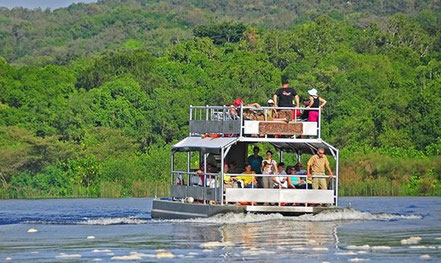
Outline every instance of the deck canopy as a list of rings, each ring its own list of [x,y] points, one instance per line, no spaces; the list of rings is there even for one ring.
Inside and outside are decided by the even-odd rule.
[[[171,147],[174,152],[178,151],[182,152],[189,151],[200,151],[204,153],[220,153],[222,148],[223,149],[232,145],[238,141],[238,137],[230,137],[212,138],[206,137],[208,138],[196,137],[187,137]]]
[[[325,149],[325,154],[329,154],[334,155],[337,151],[337,149],[331,145],[320,139],[317,140],[301,142],[271,142],[271,144],[275,146],[277,149],[282,150],[286,152],[299,152],[307,154],[315,154],[317,150],[317,149],[321,148]]]

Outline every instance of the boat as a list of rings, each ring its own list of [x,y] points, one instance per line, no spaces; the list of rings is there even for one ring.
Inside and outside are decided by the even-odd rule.
[[[153,219],[180,219],[209,217],[220,214],[231,213],[277,213],[289,216],[296,216],[304,214],[314,214],[338,208],[339,149],[321,139],[321,108],[308,108],[319,112],[319,118],[317,122],[307,122],[296,117],[284,119],[272,119],[269,111],[287,111],[298,112],[306,108],[258,107],[250,107],[241,105],[237,110],[237,115],[232,116],[228,106],[189,106],[189,136],[173,145],[171,153],[170,198],[154,199],[151,214]],[[303,156],[307,157],[316,153],[318,149],[324,149],[332,164],[334,177],[329,180],[329,187],[325,190],[314,190],[306,183],[304,189],[268,188],[260,188],[254,184],[249,188],[226,186],[225,176],[239,176],[230,171],[226,172],[223,164],[235,161],[239,171],[243,171],[249,148],[262,143],[268,146],[272,145],[278,151],[279,163],[287,157],[301,162]],[[282,177],[282,175],[269,175],[257,174],[256,177]],[[296,175],[306,182],[306,175]],[[313,177],[329,177],[326,175],[314,175]]]

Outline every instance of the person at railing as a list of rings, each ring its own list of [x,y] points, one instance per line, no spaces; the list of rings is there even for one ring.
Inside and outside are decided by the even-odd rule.
[[[271,109],[266,109],[264,110],[265,114],[264,114],[266,122],[267,121],[271,121],[277,118],[277,111],[273,108]],[[273,99],[269,99],[267,103],[268,103],[268,107],[275,107],[274,101]]]
[[[319,94],[315,88],[312,89],[308,90],[308,94],[310,95],[309,100],[309,104],[307,107],[308,109],[311,108],[323,108],[327,102],[327,101],[317,95]],[[318,122],[319,118],[319,112],[316,110],[308,110],[308,120],[310,122]]]
[[[302,113],[299,118],[303,121],[307,121],[309,116],[309,110],[304,109]],[[309,106],[310,102],[310,100],[309,99],[305,99],[304,101],[303,99],[303,107],[305,108]]]
[[[230,105],[227,113],[226,114],[226,120],[238,120],[239,118],[239,116],[235,107],[233,106],[235,105]]]
[[[276,161],[272,159],[272,153],[269,149],[266,153],[266,159],[262,161],[262,167],[261,165],[262,174],[265,175],[274,175],[277,170],[277,163]],[[272,188],[273,182],[272,177],[270,176],[263,176],[265,177],[260,177],[262,187],[265,188]]]
[[[288,177],[288,182],[289,188],[294,189],[312,189],[312,182],[311,180],[306,178],[307,174],[306,170],[304,170],[302,165],[299,161],[294,167],[290,165],[287,169],[287,173],[291,175],[293,175]],[[305,177],[301,177],[301,176],[305,176]]]
[[[253,171],[252,170],[251,164],[247,163],[245,165],[245,170],[242,174],[241,176],[237,176],[236,178],[238,183],[238,186],[241,188],[256,188],[257,184],[257,182],[255,176],[253,176],[257,173]]]
[[[259,154],[260,150],[261,149],[257,146],[256,145],[253,149],[253,155],[248,156],[247,161],[251,166],[251,170],[255,172],[257,174],[261,174],[261,167],[263,159]]]
[[[280,162],[277,166],[277,171],[276,175],[279,175],[274,177],[273,176],[274,188],[284,189],[288,188],[288,178],[285,176],[280,176],[283,175],[287,175],[287,174],[284,169],[285,168],[285,164],[282,162]]]
[[[298,187],[299,183],[300,185],[301,180],[298,176],[292,176],[294,175],[296,174],[296,169],[292,166],[288,166],[286,170],[286,173],[289,175],[293,175],[291,176],[288,176],[288,188],[293,189],[299,188]]]
[[[236,183],[236,178],[232,176],[228,175],[229,171],[229,167],[227,163],[225,161],[224,166],[224,172],[223,170],[224,176],[224,188],[238,188],[237,181]]]
[[[256,120],[259,118],[258,115],[262,115],[264,114],[260,111],[258,112],[252,109],[243,109],[243,114],[244,119],[251,120]],[[261,107],[261,105],[257,103],[245,104],[241,98],[236,98],[234,101],[234,106],[236,107],[236,111],[240,106],[244,106],[248,107],[259,108]]]
[[[196,171],[196,175],[193,175],[191,178],[191,185],[194,186],[203,186],[203,180],[202,182],[203,175],[203,171],[200,169]]]
[[[287,78],[284,75],[282,78],[282,88],[277,89],[274,95],[273,96],[274,106],[277,107],[294,107],[293,98],[295,102],[296,107],[299,107],[299,96],[295,90],[289,86]],[[292,120],[292,115],[293,115],[291,110],[281,110],[278,117],[281,118],[286,118],[287,123],[288,122]]]
[[[317,152],[317,154],[313,155],[309,160],[307,164],[307,170],[306,168],[308,180],[312,178],[312,187],[314,189],[318,189],[327,190],[327,183],[326,178],[316,178],[318,177],[311,178],[315,175],[325,175],[325,166],[329,173],[329,179],[333,179],[333,174],[329,164],[329,162],[325,154],[325,150],[323,148],[319,148]]]

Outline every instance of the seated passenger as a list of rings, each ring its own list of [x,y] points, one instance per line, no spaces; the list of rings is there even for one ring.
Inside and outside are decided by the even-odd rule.
[[[227,175],[229,172],[229,167],[227,163],[224,163],[224,179],[223,177],[224,183],[224,188],[237,188],[237,183],[235,177],[233,177],[229,175]]]
[[[286,171],[288,175],[292,175],[288,177],[288,188],[293,189],[300,189],[300,185],[303,180],[297,176],[293,176],[296,175],[296,171],[295,167],[291,166],[288,166]]]
[[[191,185],[194,186],[203,186],[203,182],[201,178],[203,178],[203,171],[200,169],[196,171],[196,175],[193,175],[191,178]]]
[[[267,121],[271,121],[277,118],[277,112],[274,108],[272,109],[265,109],[265,120]],[[267,103],[268,103],[268,107],[274,107],[274,101],[271,99],[269,99]]]
[[[273,176],[274,188],[284,189],[288,188],[288,178],[285,176],[281,177],[279,176],[275,176],[274,178]],[[280,162],[277,167],[277,175],[287,175],[287,174],[284,170],[285,165],[284,164],[283,162]]]
[[[261,111],[257,112],[256,110],[252,109],[243,109],[244,120],[245,119],[252,120],[256,120],[258,119],[258,115],[262,115],[263,114]],[[260,104],[256,103],[246,104],[246,106],[241,98],[236,98],[234,101],[234,105],[237,109],[238,108],[241,106],[250,107],[259,108],[261,107]]]
[[[244,188],[257,188],[257,182],[255,176],[250,176],[256,174],[252,169],[251,165],[248,163],[246,163],[245,166],[245,171],[241,174],[244,175],[249,175],[247,176],[239,176],[236,178],[238,183],[239,187]]]
[[[296,188],[299,189],[312,189],[312,180],[308,178],[304,177],[298,177],[300,181]],[[302,162],[301,164],[300,162],[295,165],[295,175],[300,175],[304,176],[307,175],[307,171],[303,168]],[[306,183],[305,181],[306,179]]]
[[[235,109],[234,105],[230,105],[227,113],[226,114],[226,120],[238,120],[239,118],[236,108]]]

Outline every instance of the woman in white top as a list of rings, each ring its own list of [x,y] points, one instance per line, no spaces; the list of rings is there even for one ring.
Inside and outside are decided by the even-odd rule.
[[[266,157],[267,158],[262,161],[262,166],[261,171],[262,169],[262,174],[267,175],[272,175],[276,173],[277,169],[277,165],[276,161],[272,159],[272,153],[269,149],[266,153]],[[267,176],[262,178],[262,185],[260,185],[264,188],[272,188],[273,183],[273,179],[271,176]]]

